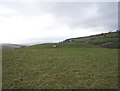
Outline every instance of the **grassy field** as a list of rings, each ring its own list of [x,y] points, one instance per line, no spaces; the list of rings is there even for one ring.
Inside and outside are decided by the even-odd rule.
[[[86,44],[72,43],[60,43],[56,44],[58,48],[53,48],[52,45],[54,44],[45,44],[37,45],[19,49],[5,50],[3,50],[3,58],[2,65],[3,69],[2,88],[5,89],[117,89],[118,87],[118,50],[120,49],[111,49],[103,48],[96,46]]]

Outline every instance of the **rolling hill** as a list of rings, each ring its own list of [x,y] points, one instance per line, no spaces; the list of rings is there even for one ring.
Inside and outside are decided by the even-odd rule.
[[[48,44],[43,44],[35,45],[23,48],[6,50],[3,50],[2,54],[2,68],[2,85],[3,91],[4,91],[4,89],[52,89],[118,89],[118,49],[101,48],[101,47],[89,44],[73,43],[46,43]],[[53,47],[53,45],[56,45],[56,48]]]
[[[119,48],[120,50],[120,35],[119,37],[120,33],[119,31],[115,31],[117,32],[102,33],[97,35],[93,35],[84,37],[73,38],[67,39],[64,41],[62,42],[65,43],[82,43],[87,44],[98,45],[102,47],[111,48]]]

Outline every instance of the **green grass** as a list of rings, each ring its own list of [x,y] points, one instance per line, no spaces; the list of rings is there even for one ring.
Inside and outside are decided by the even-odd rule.
[[[90,41],[90,38],[82,38],[80,39],[74,39],[74,40],[79,42],[84,41]]]
[[[106,42],[108,43],[104,43],[103,46],[110,44],[113,44],[113,42]]]
[[[113,37],[118,36],[118,33],[111,33],[106,35],[108,36],[106,37]]]
[[[9,50],[3,50],[3,79],[3,84],[2,82],[3,89],[117,89],[118,87],[118,49],[113,49],[101,48],[97,46],[83,44],[69,43],[58,43],[60,44],[56,44],[58,48],[53,48],[52,45],[54,44],[45,44],[37,45],[25,48]]]
[[[91,41],[94,42],[108,42],[106,41],[118,42],[118,38],[99,38]]]

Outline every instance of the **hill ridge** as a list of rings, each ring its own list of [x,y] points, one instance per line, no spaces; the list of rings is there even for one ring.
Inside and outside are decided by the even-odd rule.
[[[111,48],[120,48],[119,46],[120,44],[120,39],[119,41],[120,38],[119,33],[120,35],[120,31],[116,31],[114,32],[102,33],[100,34],[92,35],[84,37],[80,37],[67,39],[62,42],[63,43],[82,43],[87,44],[98,45],[102,47]]]

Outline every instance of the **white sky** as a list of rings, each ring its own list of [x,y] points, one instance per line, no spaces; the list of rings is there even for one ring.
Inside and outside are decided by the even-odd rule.
[[[30,43],[44,43],[59,42],[64,40],[68,38],[80,37],[85,36],[102,33],[103,32],[113,31],[113,30],[117,29],[117,3],[101,3],[103,4],[95,3],[73,3],[64,3],[66,2],[60,3],[54,3],[56,2],[50,3],[44,3],[36,2],[32,3],[28,2],[7,2],[9,1],[3,2],[3,0],[0,4],[0,33],[1,31],[0,39],[0,43],[16,43],[21,44],[21,43],[25,44]]]

